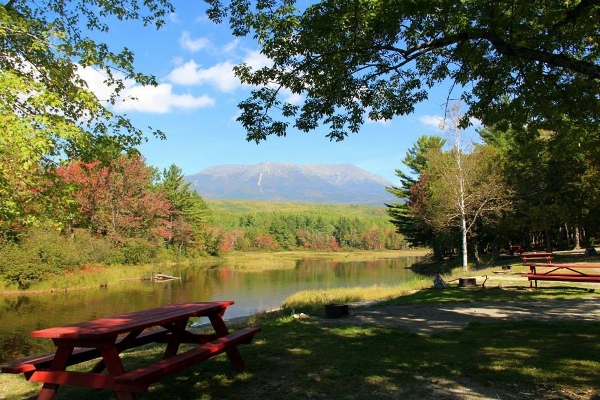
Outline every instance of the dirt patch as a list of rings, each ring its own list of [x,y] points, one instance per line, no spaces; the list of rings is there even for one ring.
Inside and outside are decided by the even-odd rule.
[[[399,326],[420,334],[430,334],[440,329],[451,330],[459,330],[464,328],[471,322],[484,322],[526,320],[553,321],[561,320],[568,321],[579,321],[600,322],[600,299],[584,299],[578,300],[511,301],[501,302],[486,302],[474,304],[461,303],[421,304],[412,305],[382,306],[377,303],[365,304],[355,304],[351,306],[351,316],[344,318],[332,318],[318,317],[319,321],[324,324],[334,324],[338,323],[368,325],[386,325]]]

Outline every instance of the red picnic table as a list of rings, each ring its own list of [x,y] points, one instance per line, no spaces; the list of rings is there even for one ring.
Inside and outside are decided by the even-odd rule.
[[[31,337],[52,339],[56,347],[54,354],[19,360],[2,368],[3,373],[24,373],[27,380],[44,383],[37,399],[53,399],[60,384],[115,390],[119,399],[135,399],[134,392],[145,392],[150,385],[169,375],[225,352],[236,371],[246,371],[246,366],[237,348],[241,344],[249,343],[260,328],[246,328],[230,333],[222,317],[228,307],[234,305],[234,301],[196,302],[172,305],[59,327],[55,327],[32,332]],[[151,364],[130,371],[126,371],[120,355],[123,351],[153,342],[159,342],[167,344],[162,359]],[[197,334],[186,329],[190,317],[208,317],[215,334]],[[89,372],[68,371],[66,367],[96,358],[100,359]],[[198,345],[178,354],[181,343],[193,343]]]
[[[554,254],[550,252],[524,252],[520,254],[524,265],[528,265],[529,262],[532,261],[546,260],[546,262],[551,263],[554,257]]]
[[[526,274],[530,283],[530,288],[535,280],[535,287],[538,287],[537,280],[559,281],[582,282],[589,282],[600,283],[600,263],[562,263],[558,264],[548,263],[535,263],[529,264],[530,272]],[[543,270],[539,271],[540,267]]]

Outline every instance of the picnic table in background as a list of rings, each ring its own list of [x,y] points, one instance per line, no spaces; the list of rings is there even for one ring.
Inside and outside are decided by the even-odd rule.
[[[560,281],[583,282],[595,282],[600,283],[600,263],[563,263],[559,264],[545,263],[535,263],[529,264],[530,272],[526,274],[530,283],[530,288],[535,280],[535,287],[538,287],[537,280]]]
[[[524,252],[520,254],[523,261],[523,264],[526,265],[531,261],[539,261],[544,260],[549,263],[551,263],[553,259],[553,253],[549,252]]]
[[[523,252],[523,247],[520,245],[511,245],[510,248],[510,255],[512,256],[516,254],[521,255]]]
[[[1,368],[4,373],[23,373],[28,380],[44,383],[37,399],[53,399],[60,385],[69,385],[116,390],[119,399],[135,399],[134,393],[147,391],[149,386],[165,377],[225,352],[236,371],[246,371],[246,366],[238,350],[237,345],[250,343],[260,328],[246,328],[230,333],[222,317],[229,306],[234,305],[234,301],[197,302],[177,304],[64,326],[39,330],[31,333],[31,337],[52,339],[56,347],[55,353],[16,361]],[[127,372],[120,356],[123,351],[154,342],[166,343],[162,360]],[[215,334],[198,334],[187,329],[190,317],[208,317]],[[89,372],[67,371],[67,367],[94,359],[99,360]],[[198,344],[185,352],[178,353],[181,343]]]

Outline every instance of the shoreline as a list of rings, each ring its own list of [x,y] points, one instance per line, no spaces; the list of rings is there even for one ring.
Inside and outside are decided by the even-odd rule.
[[[404,249],[400,250],[366,250],[326,252],[322,251],[305,251],[265,252],[235,252],[229,253],[218,259],[197,260],[200,269],[204,264],[221,265],[226,268],[250,270],[254,269],[258,270],[276,268],[272,266],[265,267],[265,264],[276,263],[279,268],[282,262],[294,263],[304,259],[320,259],[343,262],[355,262],[405,257],[423,257],[427,255],[429,249]],[[63,283],[50,279],[48,284],[56,283],[56,287],[44,289],[40,288],[20,290],[19,289],[1,290],[0,296],[22,296],[57,293],[61,293],[102,288],[107,288],[111,285],[129,281],[144,280],[145,274],[154,272],[157,268],[164,269],[164,263],[160,263],[160,267],[157,265],[133,266],[137,276],[122,276],[110,282],[107,278],[112,275],[104,272],[108,270],[113,271],[119,268],[127,268],[132,266],[104,266],[103,270],[92,273],[80,271],[70,274],[75,275],[81,274],[88,276],[92,284],[79,286]],[[188,265],[193,264],[188,261],[180,263],[169,263],[170,266],[179,265]],[[258,265],[256,260],[264,261]]]

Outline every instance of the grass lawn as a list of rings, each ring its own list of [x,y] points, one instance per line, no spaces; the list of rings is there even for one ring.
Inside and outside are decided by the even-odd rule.
[[[432,335],[418,335],[399,327],[379,326],[357,326],[346,323],[332,325],[319,323],[316,318],[296,319],[286,311],[255,316],[248,324],[263,327],[252,344],[239,347],[249,369],[247,373],[235,373],[224,355],[167,378],[152,387],[148,393],[138,395],[139,399],[375,399],[541,399],[596,399],[600,394],[597,388],[600,381],[600,322],[577,323],[520,321],[513,322],[473,323],[461,331],[445,331]],[[388,304],[414,302],[531,300],[543,302],[545,298],[574,298],[599,297],[595,290],[559,287],[533,291],[509,288],[502,290],[459,290],[437,291],[429,289],[388,301]],[[34,398],[38,385],[25,382],[23,376],[0,374],[0,399]],[[115,399],[114,392],[62,387],[57,399]],[[159,356],[158,348],[151,346],[127,353],[125,363],[131,367],[146,363]]]

